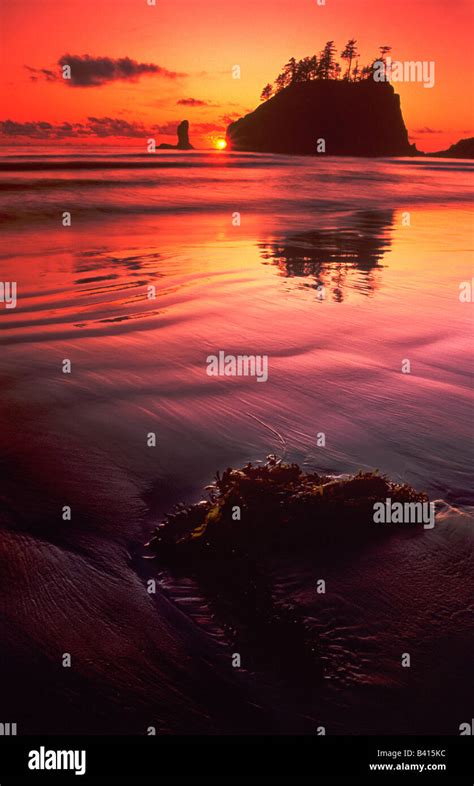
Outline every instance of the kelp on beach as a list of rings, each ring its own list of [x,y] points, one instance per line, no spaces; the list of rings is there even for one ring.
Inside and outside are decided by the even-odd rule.
[[[159,560],[162,567],[174,574],[191,576],[212,608],[229,644],[246,654],[246,662],[253,670],[271,672],[284,683],[291,682],[292,691],[300,687],[302,696],[308,692],[308,674],[320,681],[323,675],[320,643],[311,625],[298,608],[274,590],[277,561],[289,559],[296,570],[299,561],[326,548],[330,560],[392,530],[390,526],[374,524],[373,504],[391,497],[392,502],[426,502],[427,496],[407,486],[394,483],[377,472],[361,472],[354,476],[336,478],[314,472],[304,472],[297,464],[284,462],[271,454],[263,465],[248,464],[240,469],[227,469],[207,488],[208,498],[193,505],[178,505],[156,529],[147,547]]]
[[[148,547],[165,559],[180,560],[188,556],[210,554],[225,556],[251,554],[264,556],[282,549],[294,551],[307,547],[351,543],[382,533],[384,527],[374,524],[373,515],[374,504],[389,498],[394,502],[427,502],[427,494],[417,492],[407,484],[397,484],[377,472],[359,472],[356,476],[335,478],[313,472],[305,473],[296,463],[288,464],[271,454],[265,464],[253,466],[249,463],[241,469],[226,469],[207,489],[209,493],[208,499],[192,505],[180,505],[157,527]]]

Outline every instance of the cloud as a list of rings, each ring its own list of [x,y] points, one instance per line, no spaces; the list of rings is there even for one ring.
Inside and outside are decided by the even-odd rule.
[[[10,120],[0,121],[0,135],[6,137],[26,137],[30,139],[53,139],[95,137],[131,137],[140,138],[145,136],[151,132],[143,124],[135,122],[129,122],[121,119],[105,117],[101,118],[89,117],[85,123],[64,123],[52,124],[44,121],[18,122]]]
[[[33,68],[26,65],[23,67],[28,70],[31,74],[30,79],[32,81],[38,81],[38,77],[43,77],[47,81],[51,82],[59,80],[59,75],[48,69],[41,68],[39,69]]]
[[[89,55],[79,56],[65,54],[58,61],[60,66],[69,65],[71,69],[71,80],[64,80],[70,82],[71,86],[98,86],[115,81],[137,81],[142,75],[154,75],[169,79],[176,79],[187,75],[186,74],[172,71],[152,63],[140,63],[128,57],[116,59],[105,57],[93,57]]]
[[[187,106],[191,107],[195,107],[208,106],[207,102],[205,101],[192,98],[184,98],[186,99],[181,99],[177,101],[177,105]]]
[[[160,125],[147,126],[140,122],[133,122],[118,118],[89,116],[85,121],[72,123],[64,122],[55,124],[44,121],[19,122],[8,119],[0,122],[0,137],[22,137],[30,139],[51,140],[70,138],[74,139],[115,137],[130,138],[149,138],[157,134],[175,137],[180,120],[170,121]],[[211,123],[192,123],[190,130],[190,138],[217,132],[222,133],[224,129],[221,124]]]
[[[40,77],[50,82],[55,81],[61,81],[71,87],[97,87],[111,82],[120,81],[136,82],[141,76],[150,75],[172,80],[188,76],[184,73],[172,71],[153,63],[141,63],[128,57],[115,59],[107,57],[94,57],[90,55],[77,55],[65,54],[57,61],[61,71],[57,73],[45,68],[36,69],[29,66],[24,66],[31,74],[30,79],[37,81]],[[70,66],[71,79],[63,79],[63,66]]]
[[[0,133],[4,136],[26,136],[32,138],[51,138],[51,134],[53,133],[53,126],[47,122],[37,121],[20,123],[15,121],[7,120],[3,121],[0,121]]]
[[[88,117],[86,126],[88,134],[100,137],[114,136],[131,137],[141,137],[147,134],[147,129],[142,123],[126,121],[122,119],[105,117],[101,118],[92,117]]]
[[[207,101],[193,98],[185,98],[177,101],[177,105],[192,107],[214,107],[214,108],[219,106],[219,104],[212,103]]]
[[[215,132],[223,132],[223,127],[221,123],[206,122],[196,123],[193,122],[190,126],[190,132],[191,142],[193,136],[197,136]],[[153,130],[158,133],[164,135],[176,135],[178,126],[181,120],[177,120],[173,121],[168,121],[167,123],[153,126]]]
[[[221,122],[226,126],[230,125],[233,122],[241,117],[242,115],[238,113],[232,113],[228,114],[225,114],[220,117]]]
[[[417,129],[415,129],[415,133],[422,134],[439,134],[444,132],[441,130],[435,130],[425,126],[425,127]]]
[[[190,127],[190,137],[192,138],[193,135],[204,135],[213,132],[222,132],[223,130],[222,125],[210,122],[208,123],[204,122],[202,123],[193,123]]]
[[[176,135],[178,126],[181,121],[169,121],[164,124],[157,124],[152,127],[153,131],[165,135]]]

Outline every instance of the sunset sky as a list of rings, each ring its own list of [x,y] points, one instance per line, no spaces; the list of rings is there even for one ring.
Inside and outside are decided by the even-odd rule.
[[[258,106],[261,89],[276,76],[291,56],[299,58],[319,52],[327,40],[334,38],[339,55],[348,38],[357,38],[362,64],[372,61],[383,43],[393,46],[393,59],[435,61],[436,84],[431,90],[418,83],[393,85],[401,97],[402,109],[411,140],[423,151],[442,150],[460,138],[473,136],[471,58],[474,6],[473,0],[327,0],[323,7],[314,0],[156,0],[156,6],[149,6],[146,0],[10,0],[2,7],[2,70],[1,121],[13,121],[3,125],[3,144],[50,143],[56,144],[125,143],[141,152],[150,133],[160,142],[174,142],[176,124],[185,117],[190,123],[191,142],[197,147],[210,147],[224,134],[228,123]],[[62,79],[59,63],[71,62],[71,57],[81,57],[81,85]],[[241,67],[241,79],[232,79],[232,66]]]

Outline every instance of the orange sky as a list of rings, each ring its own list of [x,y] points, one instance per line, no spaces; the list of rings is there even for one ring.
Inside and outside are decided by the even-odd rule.
[[[460,138],[473,135],[471,62],[474,8],[474,0],[326,0],[326,6],[319,6],[315,0],[156,0],[156,6],[149,6],[146,0],[7,0],[0,13],[3,23],[1,58],[2,75],[1,118],[17,122],[82,123],[88,127],[80,141],[98,143],[90,134],[89,116],[100,120],[92,126],[108,134],[118,120],[135,135],[122,140],[141,151],[145,142],[138,129],[158,125],[157,142],[175,140],[164,132],[185,117],[191,123],[191,140],[197,147],[208,146],[224,133],[229,121],[258,106],[262,86],[275,78],[287,60],[317,53],[328,39],[335,39],[339,54],[349,37],[357,37],[362,63],[371,61],[382,43],[392,45],[394,59],[435,61],[436,85],[430,90],[417,83],[393,85],[401,97],[403,114],[411,138],[422,151],[442,150]],[[58,70],[58,60],[66,54],[117,59],[127,57],[139,63],[155,64],[168,71],[187,75],[172,78],[158,73],[141,75],[136,81],[111,81],[96,87],[71,87],[65,80],[47,81],[45,75],[25,68]],[[184,98],[207,105],[185,106],[176,104]],[[231,68],[240,65],[241,79],[232,79]],[[104,135],[100,143],[117,143],[117,137]],[[9,135],[5,140],[9,145],[26,139]]]

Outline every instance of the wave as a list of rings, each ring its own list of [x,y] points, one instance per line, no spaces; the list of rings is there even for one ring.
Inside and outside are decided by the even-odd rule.
[[[124,157],[97,159],[86,158],[82,159],[77,158],[60,160],[44,158],[40,160],[10,161],[0,161],[0,172],[17,172],[46,171],[130,169],[161,169],[206,168],[212,167],[229,168],[248,166],[258,167],[267,166],[273,166],[278,167],[284,165],[286,157],[270,156],[261,156],[257,159],[240,155],[234,158],[218,158],[214,155],[206,155],[201,159],[186,157],[182,159],[160,157],[155,158],[148,154],[143,154],[132,160],[130,156]],[[286,161],[290,165],[295,162],[290,158]]]
[[[474,163],[466,159],[376,158],[339,157],[329,156],[319,159],[315,156],[293,156],[259,153],[216,153],[211,151],[204,153],[163,153],[157,154],[147,153],[131,154],[96,154],[92,156],[85,154],[42,156],[30,155],[4,156],[0,158],[0,172],[66,171],[70,170],[159,169],[207,168],[211,166],[224,169],[248,167],[252,168],[309,165],[316,163],[319,167],[329,163],[343,165],[348,162],[370,162],[417,168],[429,171],[472,172]]]
[[[361,211],[372,208],[375,202],[382,210],[398,210],[406,206],[416,207],[431,206],[442,207],[452,205],[464,206],[468,204],[466,194],[460,194],[419,196],[403,194],[393,197],[374,199],[369,194],[361,200],[349,197],[338,200],[334,199],[310,197],[288,198],[284,194],[279,197],[274,196],[265,202],[249,196],[246,201],[247,208],[252,208],[252,214],[271,218],[277,210],[283,211],[287,219],[293,216],[296,223],[304,216],[314,213],[341,214],[348,210]],[[179,203],[171,201],[156,201],[153,205],[143,197],[135,199],[123,196],[118,192],[114,199],[108,195],[107,202],[99,204],[96,200],[86,204],[79,198],[68,200],[68,208],[74,212],[75,217],[93,222],[115,217],[176,216],[190,216],[211,215],[224,217],[235,209],[235,203],[229,195],[223,195],[221,201],[207,201],[199,190],[193,199],[189,198]],[[40,199],[39,188],[37,201],[28,201],[22,200],[21,204],[0,206],[0,222],[13,228],[33,223],[37,232],[40,222],[55,222],[65,204],[58,199]],[[66,183],[63,189],[69,191],[70,187]],[[43,228],[51,227],[49,223]]]

